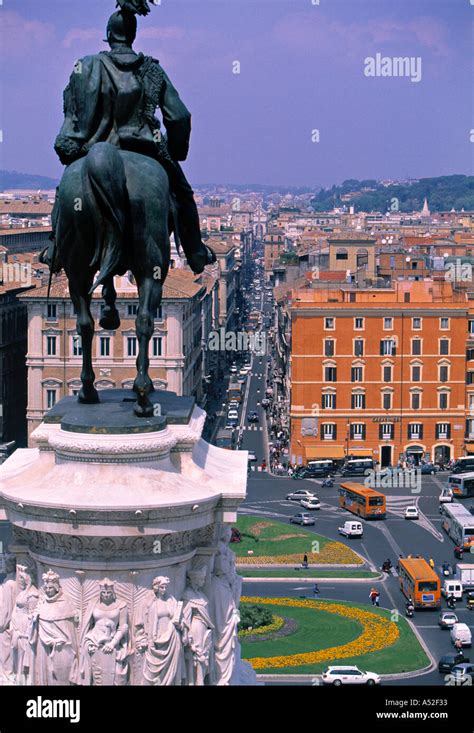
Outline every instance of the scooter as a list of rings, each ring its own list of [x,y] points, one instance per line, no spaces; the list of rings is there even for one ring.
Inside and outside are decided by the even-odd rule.
[[[448,563],[443,563],[442,568],[442,572],[444,577],[449,577],[451,573],[451,569]]]
[[[415,611],[413,604],[407,604],[405,613],[408,618],[412,618],[414,615],[414,609]]]
[[[334,485],[334,481],[332,477],[327,477],[329,478],[324,479],[322,483],[322,487],[332,488]]]
[[[468,592],[467,597],[467,610],[471,611],[474,610],[474,592]]]

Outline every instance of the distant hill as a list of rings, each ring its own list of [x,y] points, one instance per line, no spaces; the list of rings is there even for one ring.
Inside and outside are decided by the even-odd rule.
[[[31,174],[21,173],[13,171],[0,170],[0,190],[13,189],[45,189],[47,190],[56,188],[59,182],[58,180],[43,176]]]
[[[375,211],[386,212],[393,209],[393,199],[398,199],[398,205],[401,212],[421,211],[426,196],[431,211],[449,211],[453,208],[457,211],[463,210],[474,211],[474,176],[458,175],[450,175],[385,185],[375,180],[362,180],[352,179],[344,181],[342,185],[322,190],[310,201],[315,211],[328,211],[334,207],[338,207],[354,205],[356,211]]]

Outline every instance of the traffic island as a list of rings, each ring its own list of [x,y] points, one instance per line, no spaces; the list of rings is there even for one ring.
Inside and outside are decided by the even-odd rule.
[[[259,675],[318,675],[329,665],[353,665],[380,674],[402,674],[427,668],[431,662],[406,620],[400,615],[388,610],[337,601],[285,598],[243,597],[241,602],[262,605],[270,610],[274,617],[293,621],[294,632],[283,635],[264,638],[260,641],[253,636],[251,642],[241,637],[242,655]]]

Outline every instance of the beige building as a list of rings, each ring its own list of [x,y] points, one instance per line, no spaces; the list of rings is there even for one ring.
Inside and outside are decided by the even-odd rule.
[[[349,271],[354,277],[358,271],[363,271],[367,278],[375,278],[375,251],[376,239],[365,237],[351,237],[332,238],[328,239],[329,251],[329,270],[334,271],[340,270]]]
[[[207,275],[197,276],[187,270],[170,270],[164,289],[163,303],[156,313],[154,334],[150,342],[150,374],[156,388],[169,390],[181,395],[195,395],[199,401],[202,397],[203,355],[202,344],[207,341],[209,335],[203,331],[213,325],[216,281]],[[27,358],[28,380],[28,404],[27,411],[28,435],[39,425],[45,412],[64,396],[77,394],[81,386],[80,377],[82,357],[80,339],[77,334],[75,313],[69,297],[67,280],[63,276],[53,283],[49,302],[46,287],[40,287],[21,296],[28,309],[28,347]],[[121,327],[115,331],[105,331],[98,325],[103,301],[99,293],[94,296],[91,307],[96,326],[93,348],[93,358],[97,389],[131,388],[136,374],[135,362],[138,351],[138,344],[135,333],[135,321],[138,305],[136,286],[125,276],[116,278],[117,304],[121,320]]]

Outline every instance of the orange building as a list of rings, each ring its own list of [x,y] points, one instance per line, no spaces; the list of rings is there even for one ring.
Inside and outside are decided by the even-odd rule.
[[[347,285],[322,289],[292,291],[290,307],[291,321],[291,433],[290,454],[292,462],[301,463],[318,458],[344,459],[348,455],[372,457],[383,465],[396,464],[400,456],[412,455],[416,463],[424,457],[436,460],[461,456],[465,450],[466,388],[466,346],[469,305],[466,294],[453,290],[451,282],[401,281],[389,289],[354,289]]]

